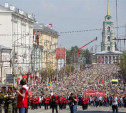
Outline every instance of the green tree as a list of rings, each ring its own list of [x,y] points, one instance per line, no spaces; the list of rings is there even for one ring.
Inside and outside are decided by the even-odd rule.
[[[77,63],[78,61],[77,50],[78,52],[78,46],[74,46],[72,47],[71,48],[71,59],[73,63]]]
[[[65,70],[66,73],[69,74],[74,72],[74,66],[68,65],[66,65]]]
[[[66,50],[66,64],[71,64],[71,54],[70,50]]]
[[[71,46],[71,49],[66,51],[66,63],[69,64],[76,63],[78,59],[77,54],[78,47],[77,46],[73,46],[72,48]]]
[[[46,79],[48,74],[47,75],[47,70],[42,70],[41,73],[41,78],[45,80]]]
[[[86,64],[88,64],[92,63],[91,56],[91,54],[88,49],[85,50],[81,49],[83,50],[79,50],[79,57],[78,56],[77,52],[78,54],[77,50],[78,52],[78,46],[74,46],[72,47],[71,48],[71,49],[66,51],[66,63],[68,64],[77,63],[78,62],[78,58],[82,57],[80,58],[85,58],[86,60]]]
[[[92,62],[91,54],[88,49],[86,49],[84,55],[84,56],[86,59],[86,64],[91,64]]]
[[[123,73],[124,78],[126,79],[126,50],[125,53],[124,51],[120,61],[119,65]]]
[[[79,53],[81,58],[84,59],[85,57],[86,61],[85,63],[87,64],[91,64],[92,62],[92,57],[90,56],[92,56],[89,50],[87,49],[85,50],[80,50],[80,52]],[[84,64],[84,61],[83,62]]]
[[[53,80],[51,79],[55,76],[53,75],[56,75],[56,72],[50,64],[48,67],[48,75],[51,81]]]

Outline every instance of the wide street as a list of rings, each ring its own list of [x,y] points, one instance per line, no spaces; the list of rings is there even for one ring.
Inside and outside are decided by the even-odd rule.
[[[93,112],[97,113],[101,112],[102,113],[112,113],[112,111],[111,107],[96,107],[98,108],[94,107],[90,107],[86,110],[84,112],[80,106],[78,106],[78,109],[76,113],[95,113]],[[33,110],[29,110],[29,113],[52,113],[51,109],[47,110],[44,109],[44,107],[40,108],[42,109]],[[59,110],[59,113],[70,113],[68,106],[67,105],[67,109],[63,110]],[[119,108],[119,113],[126,113],[126,108]]]

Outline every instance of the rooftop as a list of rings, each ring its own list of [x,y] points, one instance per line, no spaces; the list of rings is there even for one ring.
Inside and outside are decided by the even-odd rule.
[[[20,16],[25,17],[31,20],[35,21],[35,16],[32,14],[27,13],[24,11],[15,7],[16,6],[10,5],[7,3],[5,3],[5,6],[0,5],[0,9],[2,9],[0,12],[9,12],[20,15]]]
[[[118,51],[111,52],[107,51],[103,51],[95,53],[98,54],[122,54],[122,52]]]
[[[35,22],[34,27],[33,29],[38,32],[41,32],[45,34],[52,35],[58,37],[59,36],[58,32],[52,29],[51,29],[49,25],[39,24],[41,23],[36,23]]]

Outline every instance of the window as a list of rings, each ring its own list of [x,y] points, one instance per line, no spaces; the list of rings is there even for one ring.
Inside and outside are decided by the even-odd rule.
[[[110,36],[109,35],[107,39],[108,39],[109,42],[110,40]]]
[[[110,27],[108,25],[107,32],[110,32]]]
[[[108,46],[107,49],[107,51],[110,51],[110,46]]]

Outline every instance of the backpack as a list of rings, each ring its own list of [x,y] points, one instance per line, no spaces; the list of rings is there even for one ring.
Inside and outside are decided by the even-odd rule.
[[[52,102],[52,103],[56,103],[56,99],[53,95]]]

